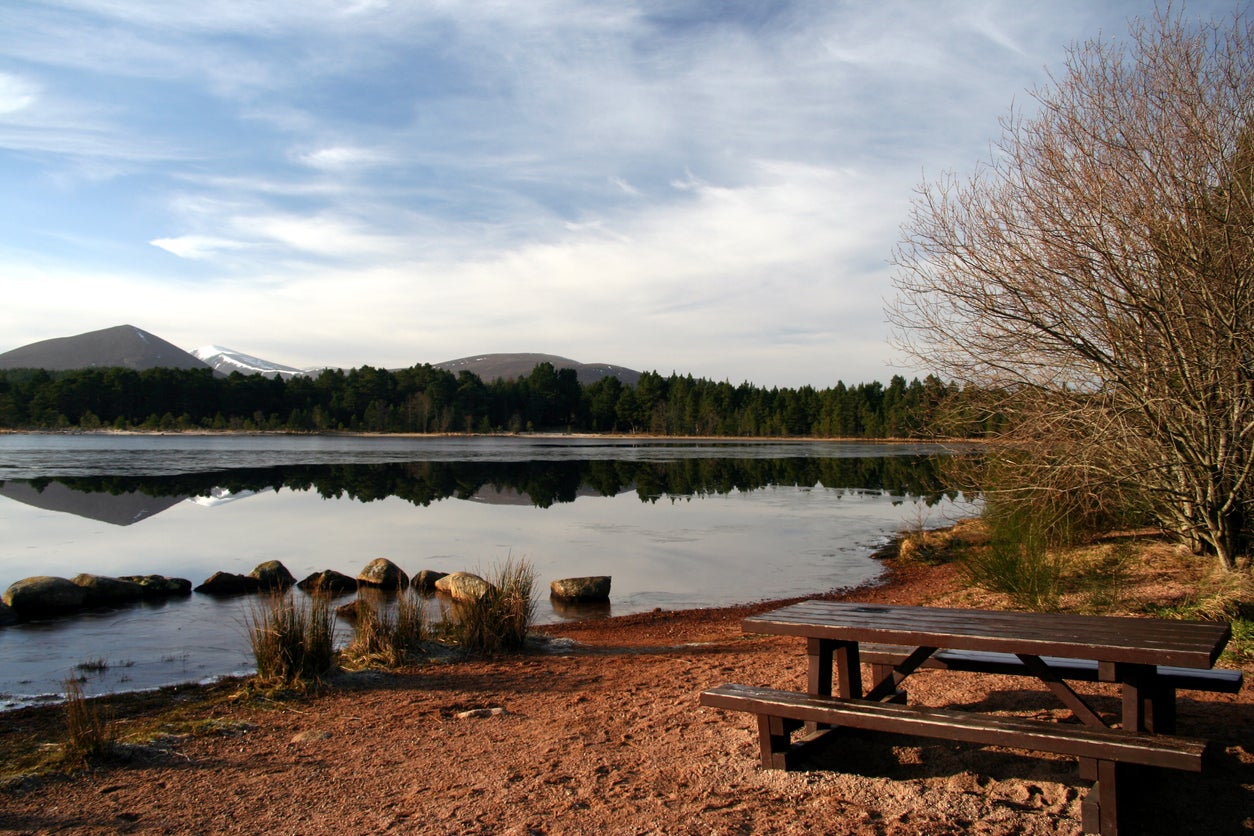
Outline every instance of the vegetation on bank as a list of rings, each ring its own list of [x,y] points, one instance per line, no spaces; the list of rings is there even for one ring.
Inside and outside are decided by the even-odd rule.
[[[1238,572],[1227,571],[1209,561],[1200,561],[1186,548],[1149,529],[1109,532],[1064,544],[1052,543],[1038,532],[1023,531],[1023,520],[1009,520],[995,513],[936,530],[913,529],[902,533],[897,544],[899,561],[934,566],[955,565],[964,585],[934,605],[1107,615],[1128,615],[1175,619],[1224,621],[1232,624],[1233,636],[1221,661],[1238,668],[1254,663],[1254,579],[1245,563]]]
[[[886,387],[880,382],[828,387],[768,388],[648,372],[632,387],[610,376],[586,386],[579,383],[574,369],[556,369],[545,361],[524,378],[486,382],[467,370],[454,375],[426,364],[395,371],[365,366],[347,371],[327,370],[316,377],[268,378],[235,373],[223,379],[206,370],[95,368],[70,371],[0,370],[0,429],[234,430],[312,432],[347,431],[391,433],[490,433],[556,429],[571,432],[763,437],[909,438],[942,435],[974,438],[987,430],[989,421],[964,415],[963,392],[933,376],[909,381],[895,375]]]

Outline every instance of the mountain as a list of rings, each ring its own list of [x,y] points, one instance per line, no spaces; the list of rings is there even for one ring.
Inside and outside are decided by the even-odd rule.
[[[239,372],[246,375],[257,374],[270,378],[279,376],[285,379],[321,371],[321,369],[303,370],[265,360],[231,349],[215,345],[209,345],[193,350],[190,354],[213,368],[219,374],[227,376],[234,372]]]
[[[56,338],[33,343],[0,354],[0,369],[39,368],[50,370],[67,370],[97,367],[124,367],[137,370],[164,367],[187,369],[206,368],[206,364],[189,353],[150,333],[130,325],[122,325],[69,337]]]
[[[436,368],[448,370],[455,374],[463,370],[469,371],[479,376],[485,383],[500,379],[515,379],[529,375],[539,363],[548,362],[556,369],[575,368],[580,384],[588,385],[606,377],[617,377],[624,385],[633,386],[639,381],[641,373],[627,368],[608,364],[586,364],[555,355],[532,353],[500,353],[473,356],[432,364]]]
[[[324,368],[301,369],[267,360],[217,345],[209,345],[187,352],[152,334],[130,325],[123,325],[69,337],[49,339],[0,353],[0,369],[35,368],[58,370],[119,366],[139,370],[158,367],[195,369],[208,367],[223,377],[235,372],[288,379],[299,375],[318,375]],[[628,386],[636,386],[642,373],[612,364],[587,364],[556,355],[537,353],[493,353],[473,356],[432,364],[436,368],[447,370],[455,374],[464,370],[474,373],[487,383],[501,378],[508,380],[529,376],[538,364],[548,362],[556,369],[574,369],[581,384],[588,385],[607,377],[615,377]]]

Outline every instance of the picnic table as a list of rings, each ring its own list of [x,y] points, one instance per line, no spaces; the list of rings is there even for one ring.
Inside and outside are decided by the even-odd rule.
[[[757,713],[763,764],[770,768],[790,768],[800,750],[838,728],[863,728],[1072,755],[1079,759],[1082,778],[1096,781],[1083,806],[1085,832],[1114,835],[1120,822],[1116,777],[1132,767],[1151,766],[1200,771],[1205,741],[1175,736],[1175,694],[1178,687],[1233,691],[1241,687],[1240,671],[1210,671],[1232,634],[1227,624],[1152,619],[806,601],[742,620],[744,632],[793,636],[806,639],[808,674],[805,693],[728,684],[702,693],[702,704]],[[924,666],[1026,675],[1041,680],[1080,723],[1064,723],[909,705],[901,685],[912,673]],[[1121,710],[1117,725],[1107,722],[1066,680],[1080,678],[1115,683],[1121,695]],[[874,657],[873,680],[863,687],[862,650]],[[792,733],[805,728],[803,739],[793,742]]]

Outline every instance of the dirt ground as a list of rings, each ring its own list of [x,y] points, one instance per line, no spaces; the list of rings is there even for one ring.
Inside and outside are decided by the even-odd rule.
[[[742,635],[738,619],[767,605],[729,609],[657,613],[550,627],[545,650],[497,659],[428,664],[401,673],[345,673],[318,695],[276,701],[250,697],[188,702],[195,729],[128,746],[120,760],[64,777],[17,779],[0,792],[0,833],[530,834],[1077,834],[1086,787],[1072,760],[909,738],[876,736],[846,738],[795,773],[760,769],[752,717],[699,707],[699,691],[727,681],[798,689],[804,681],[804,647],[795,639]],[[1239,696],[1181,692],[1179,729],[1214,741],[1204,773],[1146,776],[1146,821],[1134,832],[1147,834],[1242,833],[1254,830],[1254,710],[1248,686]],[[1054,697],[1028,679],[923,671],[909,680],[911,701],[1048,716],[1056,712]],[[953,567],[897,566],[887,584],[844,595],[857,601],[936,603],[962,585]],[[57,709],[44,708],[0,714],[0,738],[38,732],[56,737]],[[137,711],[115,718],[122,737],[142,720]],[[1092,685],[1099,709],[1118,711],[1112,694]]]

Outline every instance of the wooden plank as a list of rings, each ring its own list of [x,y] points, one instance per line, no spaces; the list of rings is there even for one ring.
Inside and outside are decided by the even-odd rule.
[[[788,719],[974,743],[1049,752],[1083,758],[1094,758],[1200,772],[1205,741],[1164,735],[1146,735],[1077,725],[869,701],[819,697],[774,689],[728,684],[702,692],[700,699],[702,705]]]
[[[848,602],[806,601],[742,620],[742,629],[752,632],[864,642],[879,642],[973,650],[983,650],[1142,664],[1153,664],[1210,669],[1232,634],[1226,624],[1119,617],[875,605]]]

